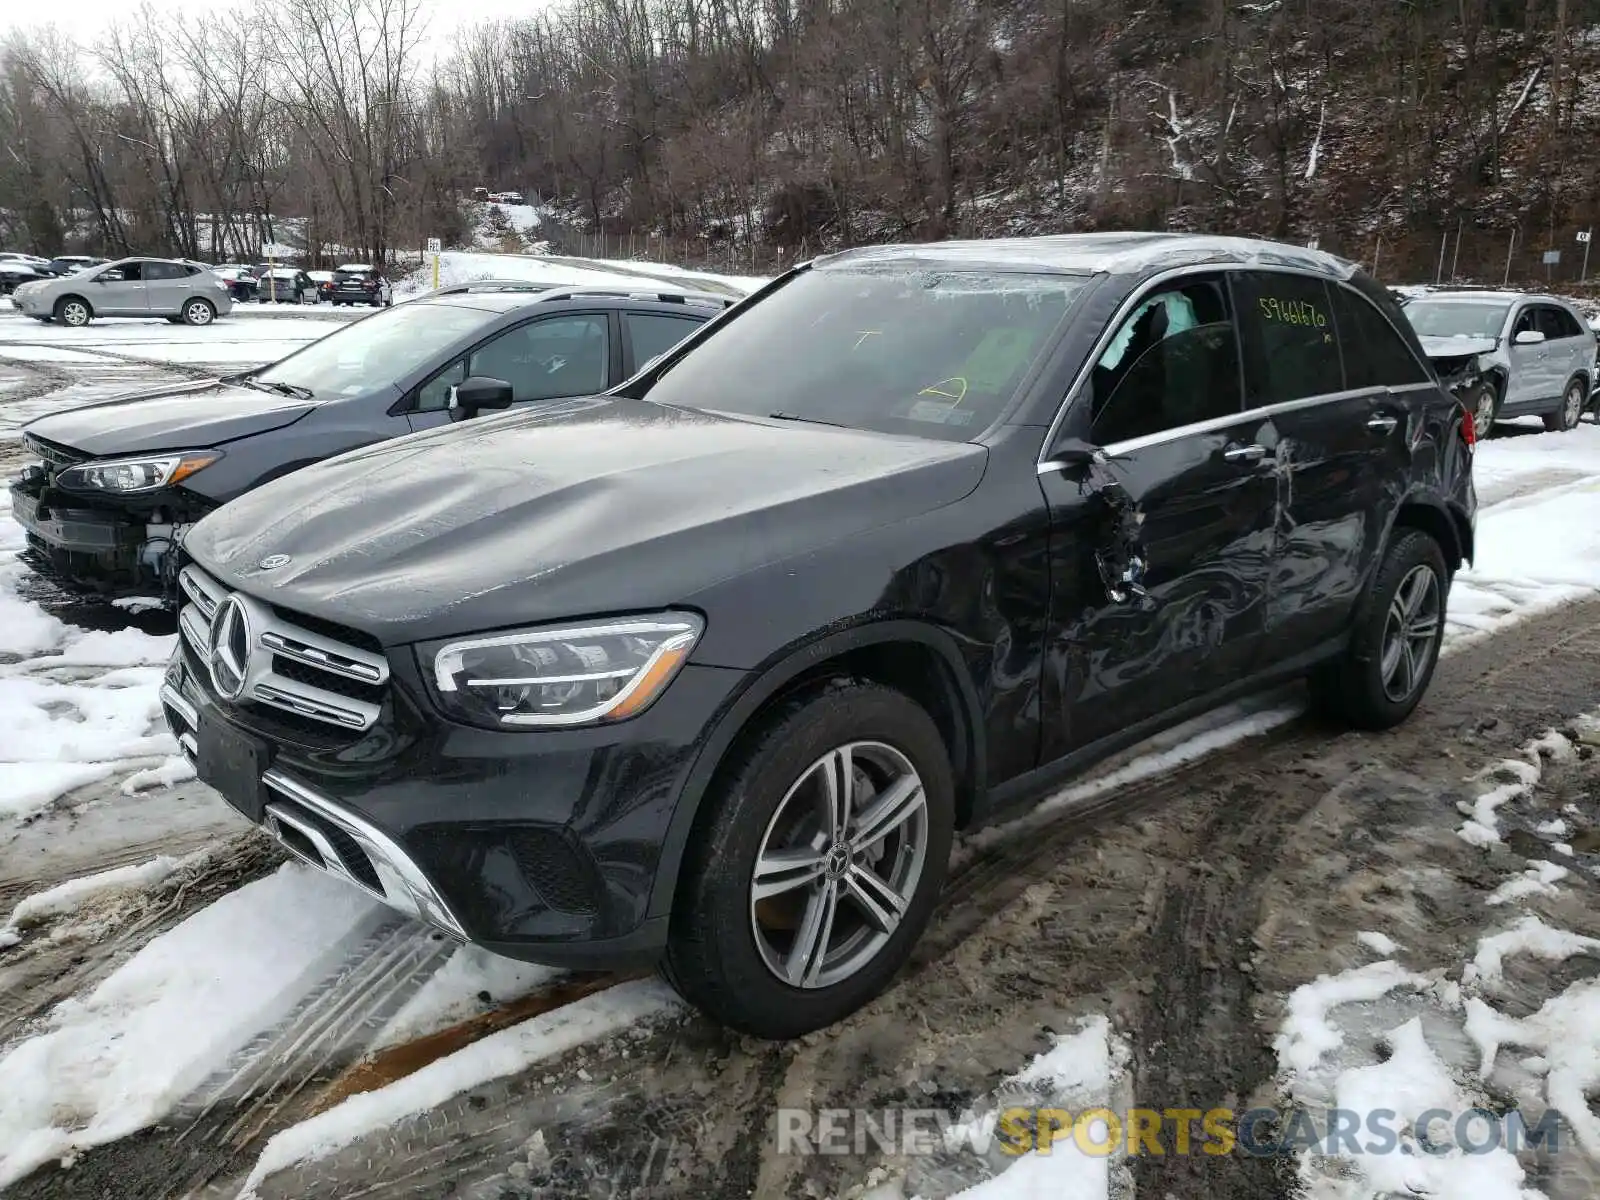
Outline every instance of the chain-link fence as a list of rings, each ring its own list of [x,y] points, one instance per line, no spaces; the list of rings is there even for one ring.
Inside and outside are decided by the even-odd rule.
[[[1465,284],[1545,289],[1580,294],[1600,293],[1600,254],[1586,254],[1592,244],[1578,239],[1590,232],[1587,226],[1485,229],[1462,222],[1452,226],[1377,233],[1358,238],[1331,236],[1318,239],[1319,248],[1358,262],[1385,284]]]

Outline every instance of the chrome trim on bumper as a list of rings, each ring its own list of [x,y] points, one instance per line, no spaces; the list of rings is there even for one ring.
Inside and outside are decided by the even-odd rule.
[[[280,805],[268,801],[267,812],[278,821],[302,833],[327,860],[321,864],[310,861],[284,839],[281,829],[268,824],[266,828],[298,858],[344,879],[397,910],[427,922],[462,940],[468,938],[459,920],[422,871],[400,844],[364,819],[272,767],[262,778],[267,788],[300,805],[347,833],[365,854],[382,887],[378,892],[361,881],[320,829],[308,833],[306,824]]]
[[[265,788],[338,828],[352,840],[380,885],[376,889],[366,882],[357,864],[352,864],[323,829],[295,814],[287,805],[269,799],[263,814],[262,827],[296,859],[348,882],[397,911],[430,924],[463,941],[469,940],[458,918],[430,882],[420,867],[398,842],[361,817],[273,767],[261,776]],[[197,759],[198,710],[171,684],[161,685],[160,701],[187,724],[187,730],[173,730],[191,763]],[[317,857],[308,855],[286,830],[304,839]]]

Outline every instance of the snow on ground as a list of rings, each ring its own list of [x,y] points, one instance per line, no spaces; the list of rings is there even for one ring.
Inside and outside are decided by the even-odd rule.
[[[268,1176],[298,1162],[323,1157],[353,1143],[367,1133],[423,1113],[482,1083],[514,1074],[578,1046],[612,1036],[646,1021],[674,1013],[682,1004],[666,986],[654,980],[620,984],[501,1031],[425,1067],[396,1084],[352,1096],[331,1109],[277,1134],[266,1144],[240,1195],[245,1200]]]
[[[0,658],[29,656],[0,670],[0,821],[32,816],[70,790],[110,777],[134,759],[162,759],[178,751],[161,718],[157,692],[163,668],[175,644],[175,636],[154,637],[135,630],[88,631],[66,624],[15,593],[16,584],[27,569],[16,558],[24,543],[21,528],[9,517],[9,497],[0,500]]]
[[[1054,1046],[1002,1085],[1000,1109],[1024,1101],[1028,1107],[1059,1107],[1076,1115],[1097,1109],[1117,1107],[1114,1092],[1130,1060],[1127,1047],[1114,1036],[1105,1017],[1092,1017],[1075,1033],[1056,1038]],[[1042,1197],[1057,1197],[1063,1200],[1103,1200],[1111,1194],[1112,1176],[1122,1156],[1115,1153],[1083,1153],[1075,1137],[1064,1136],[1065,1131],[1047,1146],[1037,1145],[994,1177],[958,1193],[958,1200],[1035,1200]],[[1090,1146],[1104,1146],[1117,1139],[1105,1121],[1090,1121],[1084,1135]],[[986,1129],[993,1130],[995,1113],[987,1117]]]
[[[144,948],[85,997],[64,1001],[51,1015],[43,1032],[15,1046],[0,1062],[0,1188],[51,1160],[128,1135],[157,1119],[260,1030],[284,1014],[326,968],[342,944],[378,919],[379,906],[354,888],[294,863],[221,898]],[[245,947],[246,953],[225,953],[225,947]]]
[[[1400,1149],[1374,1154],[1372,1142],[1338,1138],[1322,1127],[1323,1145],[1302,1153],[1299,1174],[1309,1200],[1372,1200],[1391,1195],[1429,1195],[1451,1200],[1534,1200],[1546,1193],[1530,1188],[1526,1170],[1500,1129],[1456,1120],[1471,1109],[1504,1114],[1512,1096],[1524,1121],[1534,1126],[1549,1109],[1560,1113],[1589,1157],[1600,1159],[1600,1125],[1586,1099],[1600,1084],[1600,983],[1581,978],[1524,1018],[1496,1005],[1505,989],[1505,964],[1512,956],[1531,956],[1553,969],[1574,955],[1600,956],[1600,941],[1548,924],[1535,913],[1519,910],[1522,901],[1556,895],[1571,870],[1543,859],[1531,859],[1485,897],[1486,921],[1494,931],[1480,935],[1471,959],[1415,971],[1391,957],[1320,978],[1298,988],[1288,998],[1274,1047],[1287,1092],[1295,1104],[1315,1112],[1328,1105],[1362,1114],[1388,1112]],[[1523,799],[1539,781],[1545,763],[1569,760],[1576,749],[1565,735],[1551,731],[1527,743],[1520,757],[1490,767],[1479,779],[1512,778],[1461,808],[1469,816],[1461,835],[1476,846],[1501,843],[1494,810]],[[1360,933],[1362,942],[1377,953],[1396,954],[1403,949],[1382,932]],[[1499,1060],[1502,1047],[1531,1052],[1513,1065]],[[1432,1109],[1451,1115],[1422,1127],[1415,1123]],[[1524,1002],[1508,996],[1511,1009]],[[1594,728],[1593,716],[1578,721]]]

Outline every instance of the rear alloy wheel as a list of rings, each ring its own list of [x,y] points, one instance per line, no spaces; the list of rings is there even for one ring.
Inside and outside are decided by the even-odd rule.
[[[1543,420],[1546,430],[1566,432],[1576,428],[1581,419],[1587,397],[1587,387],[1581,375],[1569,381],[1564,393],[1560,409],[1554,413],[1544,415]]]
[[[1450,577],[1441,550],[1432,537],[1417,529],[1399,529],[1360,605],[1350,643],[1344,657],[1320,669],[1311,679],[1313,698],[1322,711],[1357,728],[1383,730],[1403,722],[1421,701],[1435,668],[1443,635]]]
[[[58,302],[54,311],[55,320],[69,327],[80,328],[88,324],[92,317],[92,312],[87,302],[77,297],[67,297]]]
[[[953,778],[940,731],[925,711],[905,695],[873,683],[837,682],[786,704],[735,757],[716,792],[708,795],[674,908],[664,975],[687,999],[730,1028],[765,1038],[794,1038],[844,1018],[879,994],[903,965],[930,915],[945,875],[954,826]]]
[[[211,324],[216,315],[216,311],[209,301],[202,299],[191,299],[184,307],[182,318],[185,324],[193,326],[205,326]]]

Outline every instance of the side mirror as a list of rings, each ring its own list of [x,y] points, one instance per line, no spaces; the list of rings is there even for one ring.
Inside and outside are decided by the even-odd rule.
[[[1105,465],[1114,460],[1102,448],[1077,438],[1067,438],[1057,443],[1043,465],[1061,468],[1081,466]]]
[[[506,409],[513,403],[514,392],[511,384],[503,380],[482,376],[473,376],[466,379],[452,390],[448,408],[464,417],[470,417],[485,409]]]
[[[1525,330],[1517,333],[1514,338],[1514,344],[1521,345],[1529,345],[1542,343],[1547,339],[1542,331],[1534,330]]]

